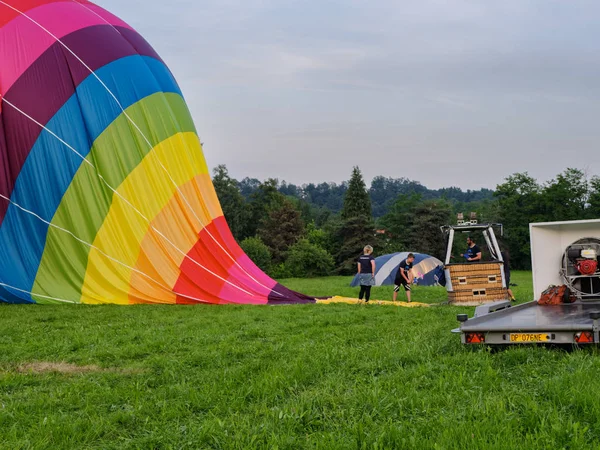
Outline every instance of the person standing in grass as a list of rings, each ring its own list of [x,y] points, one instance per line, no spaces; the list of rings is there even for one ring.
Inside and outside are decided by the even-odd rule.
[[[411,303],[411,288],[410,286],[413,280],[412,269],[415,257],[413,253],[409,253],[406,259],[402,261],[399,265],[398,271],[395,278],[394,285],[395,283],[393,294],[393,301],[397,301],[397,295],[400,289],[400,286],[404,287],[407,297],[407,302]]]
[[[508,250],[504,248],[501,252],[503,263],[504,272],[507,290],[511,301],[517,301],[510,287],[511,272],[510,271],[510,256]]]
[[[376,264],[372,255],[373,251],[373,247],[369,245],[364,247],[364,253],[358,258],[357,267],[360,287],[359,300],[365,298],[365,302],[369,302],[371,288],[375,283],[375,276]]]

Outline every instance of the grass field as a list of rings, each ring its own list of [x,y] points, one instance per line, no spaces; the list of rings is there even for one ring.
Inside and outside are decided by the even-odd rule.
[[[295,448],[347,449],[420,448],[445,449],[567,449],[598,448],[600,441],[600,355],[594,350],[568,352],[532,347],[491,352],[483,348],[464,348],[449,330],[457,326],[456,312],[472,312],[471,308],[436,306],[425,308],[343,304],[267,307],[69,306],[0,306],[0,449],[64,449]],[[356,295],[357,289],[346,288],[349,277],[311,280],[283,280],[286,285],[313,295]],[[519,300],[531,299],[530,273],[516,273],[513,278]],[[444,300],[443,290],[416,288],[414,300],[435,303]],[[374,298],[391,299],[390,288],[374,288]]]

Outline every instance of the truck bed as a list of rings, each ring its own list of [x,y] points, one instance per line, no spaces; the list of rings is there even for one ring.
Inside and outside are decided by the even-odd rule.
[[[512,343],[510,337],[511,333],[549,333],[549,342],[562,343],[575,343],[574,333],[586,331],[594,331],[594,322],[590,317],[590,313],[594,311],[600,311],[600,301],[588,302],[578,302],[570,304],[550,305],[538,305],[536,301],[526,303],[469,319],[461,324],[460,332],[465,343],[465,333],[485,333],[485,343],[494,344],[503,344]]]

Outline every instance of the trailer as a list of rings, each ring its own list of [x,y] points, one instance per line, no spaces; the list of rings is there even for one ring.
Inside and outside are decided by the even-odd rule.
[[[534,223],[529,225],[534,295],[532,301],[514,306],[508,301],[498,301],[477,307],[472,318],[465,314],[456,315],[461,327],[451,331],[460,333],[462,344],[512,345],[525,344],[600,344],[600,220],[592,220]],[[571,295],[569,302],[552,305],[541,305],[537,301],[545,290],[552,285],[566,285]]]

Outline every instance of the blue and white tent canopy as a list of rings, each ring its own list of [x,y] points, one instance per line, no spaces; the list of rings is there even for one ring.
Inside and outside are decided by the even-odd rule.
[[[431,286],[443,284],[443,263],[438,259],[429,255],[417,253],[413,252],[415,259],[412,271],[415,284],[425,286]],[[409,252],[399,252],[380,256],[375,259],[376,266],[375,281],[375,286],[389,285],[393,285],[399,264],[408,256]],[[354,287],[359,285],[358,276],[355,276],[350,285]]]

